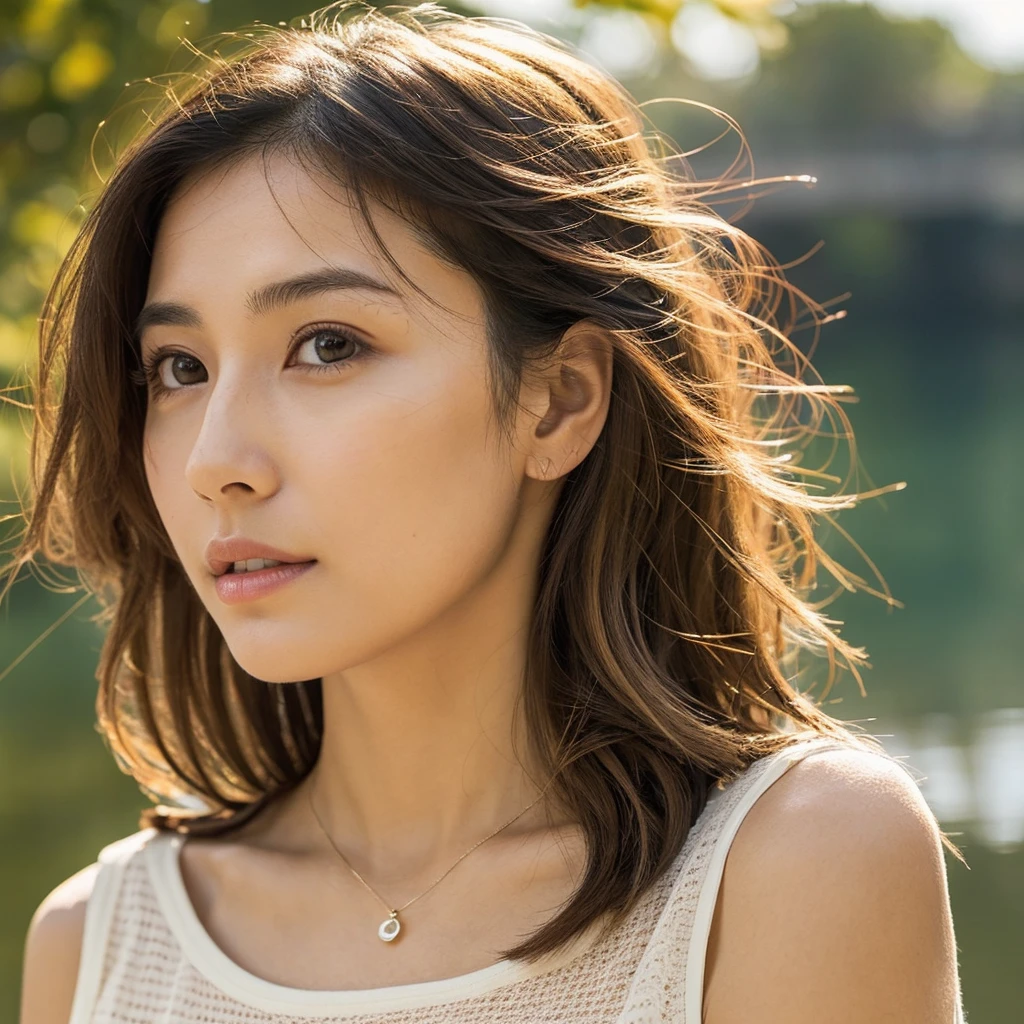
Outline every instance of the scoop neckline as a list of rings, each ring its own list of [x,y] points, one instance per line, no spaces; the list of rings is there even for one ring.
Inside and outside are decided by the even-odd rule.
[[[367,1013],[435,1006],[482,995],[510,984],[551,972],[582,956],[597,940],[602,922],[600,918],[562,947],[533,963],[503,959],[484,968],[444,978],[363,989],[309,989],[279,984],[253,974],[231,959],[215,942],[199,918],[186,888],[180,864],[180,851],[189,837],[181,833],[156,831],[143,848],[143,857],[158,901],[168,925],[186,957],[193,967],[224,993],[255,1008],[298,1016],[328,1015],[347,1017]]]

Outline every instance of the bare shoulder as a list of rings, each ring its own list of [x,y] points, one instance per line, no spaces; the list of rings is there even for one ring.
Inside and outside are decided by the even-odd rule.
[[[100,865],[93,862],[56,886],[38,906],[30,922],[25,943],[23,961],[20,1024],[68,1024],[76,984],[83,937],[86,908]]]
[[[776,833],[776,843],[789,836],[791,842],[801,845],[817,837],[826,843],[836,827],[846,827],[846,838],[862,844],[916,839],[920,842],[938,838],[937,824],[918,787],[905,769],[885,755],[851,747],[847,749],[828,749],[808,754],[794,764],[759,798],[746,817],[736,841],[744,831],[755,840],[762,841],[771,833]]]
[[[953,1021],[957,995],[957,961],[939,827],[915,782],[903,768],[884,755],[853,747],[818,751],[795,763],[760,796],[740,825],[726,861],[705,964],[704,1024],[734,1024],[755,1019],[761,1024],[808,1024],[826,1019],[835,1024],[859,1024],[867,1020],[920,1024]]]

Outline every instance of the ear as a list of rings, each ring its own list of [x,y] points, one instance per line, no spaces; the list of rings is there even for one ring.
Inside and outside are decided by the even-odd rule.
[[[603,429],[610,404],[614,347],[612,335],[592,321],[584,320],[576,323],[565,332],[552,362],[539,377],[529,404],[540,416],[529,437],[529,452],[526,462],[526,474],[538,480],[555,480],[567,474],[586,457]]]

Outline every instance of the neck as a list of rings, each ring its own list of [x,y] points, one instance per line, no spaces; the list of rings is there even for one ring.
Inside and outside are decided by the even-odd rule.
[[[323,826],[340,849],[365,866],[381,865],[388,871],[421,872],[444,866],[536,800],[548,780],[536,769],[517,702],[524,677],[525,648],[520,639],[526,633],[508,613],[507,591],[490,602],[478,591],[443,622],[369,663],[323,679],[324,730],[320,756],[306,783]],[[544,823],[548,802],[544,798],[509,827],[509,835]],[[317,846],[327,842],[314,820],[310,821]]]

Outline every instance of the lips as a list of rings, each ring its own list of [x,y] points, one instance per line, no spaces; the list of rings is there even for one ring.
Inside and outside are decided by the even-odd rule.
[[[304,577],[316,567],[316,560],[309,560],[298,563],[285,563],[275,566],[242,573],[225,572],[214,579],[214,586],[219,598],[225,605],[232,605],[260,601],[275,594],[290,583]]]
[[[207,546],[205,553],[205,561],[208,568],[214,576],[220,576],[226,573],[236,562],[259,558],[272,560],[288,564],[316,562],[316,559],[309,555],[292,553],[258,541],[243,537],[228,537],[226,538],[214,538]]]

